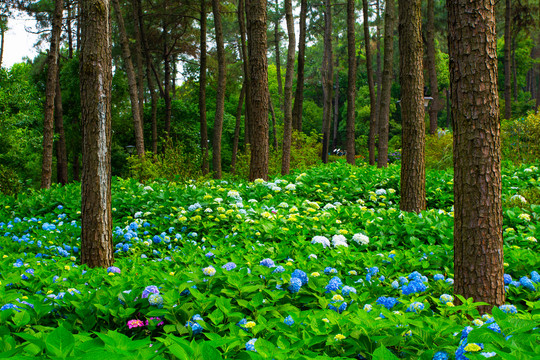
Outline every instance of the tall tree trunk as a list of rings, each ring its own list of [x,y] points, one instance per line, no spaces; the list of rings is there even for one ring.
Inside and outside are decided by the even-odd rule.
[[[375,139],[377,131],[376,104],[376,98],[374,81],[373,76],[372,58],[370,42],[368,2],[367,0],[363,0],[363,22],[366,57],[367,72],[370,101],[370,118],[368,142],[369,156],[369,165],[375,165]],[[354,38],[354,2],[348,0],[353,8],[353,14],[348,16],[353,18],[347,20],[353,22],[349,25],[348,23],[348,28],[352,27],[352,35]],[[355,51],[354,42],[351,44],[349,41],[349,79],[351,76],[350,70],[353,65],[350,63],[351,51]],[[351,98],[349,94],[349,101],[355,101],[355,93],[353,93]],[[349,87],[352,85],[349,81]],[[347,154],[349,153],[349,149],[347,149]],[[354,148],[354,142],[353,144],[353,150]],[[352,163],[354,165],[354,159]]]
[[[62,23],[63,0],[55,0],[55,8],[53,16],[53,21],[50,46],[47,62],[48,62],[48,71],[46,83],[44,118],[43,137],[43,150],[42,161],[41,184],[41,188],[50,188],[52,176],[53,148],[54,126],[54,101],[56,93],[56,80],[58,69],[58,59],[59,45]]]
[[[418,213],[426,208],[425,173],[424,151],[425,147],[425,124],[423,65],[422,21],[421,14],[421,0],[399,0],[399,47],[400,69],[400,81],[402,97],[401,105],[402,121],[402,152],[401,175],[401,191],[400,210]]]
[[[171,99],[170,94],[171,80],[170,57],[170,51],[168,45],[168,24],[163,21],[163,50],[164,72],[164,76],[163,95],[165,103],[165,134],[167,138],[170,138],[171,116]]]
[[[436,133],[438,125],[438,113],[441,108],[440,97],[439,98],[435,51],[435,26],[434,17],[435,0],[428,0],[427,15],[428,16],[426,34],[427,46],[427,62],[428,70],[432,101],[429,111],[430,124],[429,133],[433,135]]]
[[[323,95],[324,93],[323,118],[323,127],[322,131],[323,135],[322,152],[322,159],[323,163],[328,163],[330,130],[332,114],[332,99],[333,77],[333,66],[332,43],[332,17],[331,0],[325,0],[324,21],[325,25],[324,36],[324,51],[322,67]]]
[[[514,34],[516,35],[512,38],[512,67],[513,87],[513,100],[517,102],[518,94],[517,71],[516,59],[515,52],[515,40],[518,34]]]
[[[251,121],[251,91],[250,70],[248,52],[246,44],[246,33],[247,33],[245,21],[246,12],[245,5],[245,0],[238,0],[238,19],[239,25],[241,46],[240,46],[243,63],[243,73],[245,89],[245,107],[244,126],[245,128],[244,137],[246,145],[251,143],[251,129],[250,125]]]
[[[355,32],[355,4],[354,0],[347,0],[347,40],[348,62],[348,77],[347,100],[346,140],[346,157],[347,163],[355,165],[355,113],[356,109],[355,105],[356,97],[356,82],[357,66],[356,55]],[[369,32],[366,38],[366,56],[368,60],[368,81],[370,84],[370,98],[373,111],[374,98],[373,89],[373,78],[371,64],[369,45]],[[364,11],[367,11],[367,0],[364,0]],[[367,16],[364,16],[365,23]]]
[[[478,307],[480,313],[490,312],[492,307],[504,304],[505,299],[503,257],[501,190],[501,165],[499,108],[497,84],[496,27],[494,9],[494,0],[479,0],[473,3],[463,0],[447,0],[448,14],[450,73],[450,80],[452,95],[452,115],[454,126],[454,220],[454,292],[467,298],[473,298],[475,302],[485,302],[491,305]]]
[[[57,182],[63,185],[67,184],[68,180],[68,164],[67,157],[66,140],[64,128],[63,123],[63,115],[62,98],[61,93],[59,72],[57,72],[56,83],[56,88],[55,105],[54,116],[56,132],[58,135],[58,139],[56,143],[57,157]]]
[[[81,30],[80,65],[80,73],[81,110],[83,134],[83,160],[81,217],[82,221],[81,244],[81,262],[91,267],[110,267],[114,261],[113,254],[111,200],[111,106],[110,102],[112,77],[111,48],[111,28],[109,20],[110,5],[108,0],[87,0],[80,3],[80,26]]]
[[[504,49],[504,71],[505,75],[504,82],[505,90],[504,94],[505,98],[505,118],[510,119],[512,114],[511,109],[511,45],[512,41],[511,30],[512,27],[511,20],[512,13],[511,0],[506,0],[505,27],[504,42],[505,40]]]
[[[66,1],[65,5],[67,12],[67,19],[66,23],[67,27],[68,49],[68,58],[71,59],[73,58],[73,44],[72,23],[72,19],[73,19],[71,3],[70,1]]]
[[[131,0],[133,13],[132,13],[134,24],[135,46],[135,55],[137,67],[137,85],[138,95],[139,111],[140,115],[141,123],[144,124],[144,73],[142,44],[142,40],[140,28],[141,28],[138,11],[137,0]]]
[[[250,180],[252,181],[258,178],[268,179],[269,150],[268,139],[268,110],[269,94],[268,90],[267,35],[267,27],[266,0],[251,0],[246,4],[249,54],[249,64],[250,92],[251,110],[250,117],[251,145]]]
[[[3,59],[4,49],[5,33],[5,29],[3,25],[4,24],[0,24],[0,67],[1,69]],[[4,19],[0,19],[1,22]]]
[[[293,122],[293,128],[299,132],[302,132],[302,120],[303,100],[304,78],[305,56],[306,30],[307,4],[307,0],[300,0],[301,4],[299,24],[300,28],[298,50],[298,57],[296,89],[292,114]]]
[[[142,9],[141,0],[134,0],[133,5],[137,7],[137,11],[139,22],[141,41],[143,46],[146,69],[146,74],[147,82],[151,98],[151,117],[152,139],[152,152],[157,155],[157,142],[158,138],[157,133],[157,106],[158,102],[157,95],[152,75],[152,62],[149,47],[148,41],[146,35],[144,23]]]
[[[295,48],[296,44],[295,37],[294,22],[292,10],[292,0],[285,0],[285,12],[288,35],[288,43],[287,62],[285,82],[284,93],[284,129],[283,146],[282,167],[281,171],[282,175],[289,174],[290,170],[291,149],[292,139],[293,120],[292,117],[292,92],[294,71],[295,53]]]
[[[389,119],[393,65],[393,33],[395,25],[394,15],[395,9],[394,10],[395,5],[394,0],[387,0],[385,13],[384,56],[384,67],[382,76],[381,93],[379,116],[378,122],[379,126],[378,155],[378,168],[387,167],[388,163],[388,147],[389,125]]]
[[[129,47],[129,43],[119,2],[119,0],[112,0],[113,5],[117,20],[124,64],[128,81],[128,88],[130,99],[134,130],[135,140],[135,145],[137,153],[140,158],[144,157],[145,152],[144,143],[143,126],[139,104],[139,101],[136,76],[131,59],[131,52]]]
[[[276,12],[274,22],[274,43],[275,49],[276,67],[278,90],[278,107],[282,110],[283,102],[282,104],[283,92],[283,88],[281,70],[280,38],[279,24],[281,19],[280,15],[279,6],[279,0],[275,0],[275,10]]]
[[[376,124],[375,135],[375,139],[376,141],[379,134],[379,128],[380,110],[381,104],[382,82],[382,78],[381,55],[381,24],[380,4],[380,0],[375,1],[377,6],[376,8],[377,16],[376,39],[377,52],[376,59],[376,90],[375,120]]]
[[[219,0],[212,0],[212,4],[216,37],[217,54],[218,64],[218,80],[216,96],[216,108],[213,133],[213,175],[215,179],[221,179],[222,175],[221,162],[221,143],[224,113],[225,88],[226,86],[226,61],[225,57],[223,33],[219,6],[220,2]]]
[[[241,122],[242,109],[245,96],[246,86],[245,87],[246,80],[244,80],[241,90],[238,103],[236,115],[235,132],[234,131],[233,144],[231,164],[231,173],[234,174],[236,173],[236,165],[237,157],[239,142]]]
[[[202,172],[204,176],[209,173],[209,166],[208,135],[206,109],[206,83],[207,61],[207,42],[206,37],[207,33],[206,10],[206,0],[201,0],[201,9],[200,14],[201,18],[200,25],[200,62],[199,85],[199,104],[200,124],[201,142]]]
[[[536,40],[536,45],[534,49],[534,54],[533,59],[537,60],[535,69],[536,87],[535,85],[536,105],[535,109],[537,112],[540,108],[540,61],[538,61],[540,58],[540,32],[538,30]],[[540,6],[538,6],[537,23],[537,29],[540,29]]]
[[[334,97],[333,108],[334,112],[333,117],[333,128],[332,145],[332,149],[336,149],[337,145],[338,136],[339,116],[339,58],[339,54],[336,54],[336,61],[334,71],[335,75],[334,90]]]

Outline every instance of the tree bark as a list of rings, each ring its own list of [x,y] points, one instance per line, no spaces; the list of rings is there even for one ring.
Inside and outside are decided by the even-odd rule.
[[[165,103],[165,134],[167,138],[170,138],[171,116],[171,99],[170,94],[171,80],[170,57],[170,51],[168,45],[168,24],[163,20],[163,52],[164,72],[164,76],[163,95]],[[165,6],[165,12],[167,9]]]
[[[425,173],[424,151],[425,147],[425,115],[424,104],[423,55],[421,8],[421,0],[399,0],[399,45],[401,98],[402,126],[402,152],[401,175],[401,191],[400,210],[418,213],[426,208]]]
[[[56,84],[58,68],[58,56],[62,22],[63,0],[55,0],[55,5],[53,17],[50,47],[47,61],[48,65],[48,70],[46,84],[43,135],[43,150],[42,161],[41,184],[41,189],[50,188],[51,185],[52,175],[54,125],[54,101],[56,93]]]
[[[245,91],[245,108],[244,125],[245,129],[244,136],[244,140],[246,145],[251,143],[251,129],[250,125],[251,121],[251,82],[249,76],[250,70],[248,52],[246,44],[246,33],[247,33],[245,21],[246,12],[245,5],[245,0],[238,0],[238,19],[239,25],[241,46],[240,46],[242,58],[244,83],[246,88]]]
[[[200,25],[200,62],[199,85],[199,104],[200,124],[201,142],[202,172],[204,176],[209,173],[209,166],[208,135],[206,109],[206,83],[207,61],[207,42],[206,37],[207,33],[206,10],[206,0],[201,0],[201,9],[200,14],[201,18]]]
[[[322,76],[324,100],[323,111],[323,126],[322,131],[323,135],[322,152],[321,157],[323,163],[328,163],[330,130],[332,114],[332,99],[333,77],[333,66],[332,43],[332,17],[331,0],[325,0],[324,21],[325,26],[324,35],[324,51],[322,67]]]
[[[62,97],[61,93],[59,71],[57,71],[56,84],[56,90],[54,116],[56,133],[58,134],[58,139],[56,143],[57,157],[57,182],[63,185],[67,184],[68,180],[68,165],[65,133],[63,123],[63,116]]]
[[[225,57],[223,33],[219,6],[220,2],[219,0],[212,0],[212,4],[216,37],[217,54],[218,64],[218,80],[216,98],[216,108],[213,133],[213,175],[215,179],[221,179],[222,175],[221,162],[221,143],[224,113],[225,88],[226,86],[226,61]]]
[[[282,175],[289,174],[290,170],[291,149],[293,124],[292,113],[292,92],[294,71],[295,53],[295,49],[296,43],[295,38],[294,21],[292,11],[292,0],[285,0],[285,12],[288,35],[288,43],[287,62],[285,83],[284,92],[284,131],[283,146],[282,167],[281,171]]]
[[[490,312],[492,307],[504,304],[505,299],[503,257],[501,190],[501,172],[500,127],[497,82],[496,29],[494,9],[494,0],[479,0],[473,3],[463,0],[447,0],[448,14],[450,73],[452,99],[452,117],[454,125],[454,196],[455,202],[454,223],[454,292],[467,298],[472,298],[477,302],[486,302],[491,305],[478,307],[480,313]]]
[[[438,122],[438,113],[441,108],[441,104],[439,96],[436,64],[435,51],[435,26],[434,17],[435,0],[428,0],[427,15],[428,15],[426,32],[427,48],[427,63],[431,93],[432,100],[429,110],[430,125],[429,129],[429,133],[433,135],[437,132]]]
[[[504,45],[504,75],[505,73],[504,82],[505,90],[504,94],[505,100],[505,118],[510,120],[511,116],[511,52],[511,44],[512,40],[511,31],[512,23],[511,25],[512,17],[511,19],[512,13],[511,0],[506,0],[505,24]]]
[[[306,34],[307,0],[301,0],[301,6],[299,24],[300,28],[298,50],[298,57],[296,89],[292,114],[293,122],[293,128],[299,132],[302,132],[302,120],[303,100],[304,78],[305,56]]]
[[[366,61],[368,82],[370,101],[370,119],[368,140],[369,160],[370,165],[375,165],[375,140],[377,129],[376,107],[377,107],[374,81],[373,74],[372,59],[370,41],[369,25],[368,2],[367,0],[363,0],[363,23],[365,41]],[[355,48],[349,44],[349,78],[352,76],[350,72],[352,65],[350,61],[351,51],[355,51]],[[353,18],[347,21],[352,21],[352,24],[347,26],[352,26],[352,36],[354,36],[354,7],[353,9]],[[353,92],[352,97],[350,95],[348,101],[355,101],[355,95]],[[353,7],[355,2],[347,1],[351,2]],[[356,78],[356,70],[353,76]],[[349,152],[349,148],[347,148],[347,155]],[[353,67],[356,69],[356,65]],[[354,127],[354,121],[353,123],[353,129]],[[354,142],[353,144],[353,150],[354,148]],[[354,159],[352,163],[354,165]]]
[[[81,239],[81,262],[91,267],[110,267],[114,261],[113,254],[111,203],[111,106],[110,102],[112,77],[110,25],[109,21],[110,5],[108,0],[87,0],[80,3],[80,24],[81,30],[80,71],[81,113],[82,118],[83,138],[82,204],[81,209],[82,228]]]
[[[258,178],[268,180],[268,166],[269,156],[268,133],[268,110],[269,94],[268,90],[267,35],[267,27],[266,0],[251,0],[246,4],[249,54],[249,77],[251,82],[250,86],[251,116],[250,123],[251,137],[251,145],[250,180],[252,181]]]
[[[245,87],[246,80],[244,80],[241,90],[238,103],[236,115],[235,132],[234,131],[233,144],[231,164],[231,173],[234,174],[236,173],[236,165],[238,149],[240,133],[242,111],[244,99],[245,98],[246,86]]]
[[[378,160],[377,164],[379,168],[388,166],[388,147],[389,125],[389,117],[391,93],[393,62],[393,33],[395,25],[394,15],[395,7],[394,0],[387,0],[385,13],[384,40],[384,67],[382,76],[381,93],[379,116],[379,121]]]
[[[339,115],[339,89],[340,91],[339,84],[339,54],[336,54],[336,61],[334,69],[335,77],[333,109],[334,112],[333,117],[333,126],[332,145],[332,149],[336,149],[337,145],[338,137]],[[340,39],[338,38],[335,40],[337,41]]]
[[[517,69],[515,53],[515,39],[518,35],[516,33],[512,40],[512,67],[513,87],[513,100],[517,102],[518,94],[518,90],[517,73]]]
[[[72,13],[72,9],[70,1],[66,2],[67,15],[68,15],[66,23],[67,27],[68,48],[68,58],[71,59],[73,58],[73,43],[72,24],[72,20],[73,18]]]
[[[378,0],[376,1],[377,9],[376,7],[377,15],[376,40],[377,51],[376,60],[376,74],[375,72],[376,80],[376,95],[375,118],[376,125],[375,130],[375,135],[374,137],[376,142],[379,134],[379,128],[380,110],[381,104],[382,82],[381,57],[381,33],[380,24],[381,20],[380,9],[380,1]],[[375,165],[375,158],[374,163],[370,165]]]
[[[274,22],[274,40],[276,63],[276,67],[278,90],[278,107],[282,110],[283,102],[282,104],[283,92],[283,88],[281,70],[281,65],[280,42],[280,38],[279,23],[281,19],[279,8],[279,0],[276,0],[275,5],[275,10],[276,12]]]
[[[119,0],[112,0],[113,5],[117,20],[120,40],[122,51],[122,55],[128,81],[128,88],[130,99],[134,130],[135,140],[135,146],[139,157],[143,159],[145,152],[144,143],[143,126],[140,109],[136,76],[131,59],[131,52],[129,47],[129,43],[119,2]]]
[[[137,4],[137,0],[131,0],[132,6],[134,26],[135,44],[135,50],[137,69],[137,80],[138,100],[140,117],[142,126],[144,123],[144,76],[143,53],[142,48],[143,48],[140,28],[141,28],[140,24]]]
[[[0,67],[1,69],[3,59],[4,49],[5,33],[5,29],[3,25],[2,27],[0,23]]]

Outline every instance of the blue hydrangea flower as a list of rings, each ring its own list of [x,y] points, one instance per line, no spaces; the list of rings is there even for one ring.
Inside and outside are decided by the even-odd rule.
[[[256,340],[257,342],[257,338],[253,338],[247,342],[245,347],[247,351],[251,351],[256,352],[255,345]]]
[[[342,295],[345,296],[349,296],[351,292],[355,293],[356,295],[357,291],[354,287],[348,286],[344,286],[342,290]]]
[[[306,285],[309,281],[309,280],[305,272],[301,270],[297,269],[295,270],[294,270],[291,276],[293,278],[297,278],[301,280],[302,285]]]
[[[524,287],[532,291],[536,291],[535,287],[533,283],[527,276],[523,276],[520,280],[520,284]]]
[[[417,313],[421,312],[424,308],[425,307],[423,303],[419,302],[413,302],[407,309],[406,311],[409,312],[413,312]]]
[[[12,309],[17,310],[15,311],[20,312],[20,311],[16,309],[20,309],[22,308],[11,303],[8,303],[4,305],[0,308],[0,312],[1,311]]]
[[[287,326],[291,326],[295,323],[293,318],[290,315],[288,316],[284,319],[284,324],[289,325]]]
[[[391,310],[399,301],[395,298],[382,296],[377,299],[376,303],[383,306],[389,310]]]
[[[244,326],[247,322],[248,321],[244,318],[242,319],[237,323],[235,324],[245,331],[248,331],[248,329]]]
[[[324,269],[324,273],[327,274],[337,274],[337,269],[331,267],[327,267]]]
[[[291,278],[289,288],[288,286],[288,290],[292,293],[297,293],[300,289],[302,285],[302,281],[298,278]]]
[[[499,308],[500,310],[506,313],[517,313],[517,309],[515,305],[503,305],[499,306]]]
[[[397,280],[394,280],[391,285],[393,289],[397,289],[399,288],[399,284]]]
[[[434,280],[436,281],[441,280],[445,280],[445,279],[444,275],[440,274],[436,274],[435,276],[434,274]]]
[[[120,274],[121,272],[121,271],[118,267],[112,266],[107,268],[107,273],[116,273]]]
[[[229,271],[236,268],[238,266],[233,262],[230,262],[226,263],[226,264],[222,266],[222,268],[228,271]]]
[[[337,290],[342,288],[343,286],[343,284],[340,278],[338,277],[333,277],[329,282],[329,284],[325,287],[326,291],[324,292],[328,293],[332,291],[337,291]]]
[[[449,359],[449,355],[445,352],[441,351],[439,351],[433,356],[432,360],[447,360]]]
[[[272,268],[276,266],[273,260],[268,258],[266,258],[260,261],[260,265],[270,268]]]
[[[504,279],[504,283],[505,285],[509,285],[512,281],[513,280],[511,276],[512,275],[506,274],[505,273],[503,277]]]
[[[150,296],[149,294],[148,300],[150,305],[155,306],[161,307],[163,304],[163,299],[161,295],[157,294],[151,294]]]
[[[285,268],[284,267],[280,265],[281,266],[277,266],[273,271],[273,273],[281,273],[285,272]]]
[[[160,293],[158,287],[154,285],[150,285],[145,288],[142,294],[142,298],[148,298],[150,294],[158,294]]]
[[[535,283],[540,283],[540,274],[536,271],[532,271],[530,275],[531,276],[531,280]]]
[[[409,295],[415,293],[419,293],[424,291],[427,290],[427,286],[421,281],[417,280],[414,280],[409,283],[405,285],[402,286],[402,291],[403,295]]]
[[[495,332],[500,333],[501,333],[501,330],[498,324],[494,322],[493,322],[487,326],[487,328]]]
[[[203,331],[203,327],[195,321],[188,321],[185,326],[191,328],[193,334],[198,334],[202,332]]]

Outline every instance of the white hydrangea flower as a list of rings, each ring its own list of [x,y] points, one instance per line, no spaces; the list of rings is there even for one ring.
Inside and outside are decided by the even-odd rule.
[[[324,236],[314,236],[311,242],[313,244],[322,244],[323,246],[323,248],[329,247],[330,246],[330,242],[329,239]]]
[[[369,244],[369,237],[361,233],[358,233],[353,235],[353,240],[357,242],[358,244],[365,245]]]
[[[387,193],[385,189],[378,189],[375,191],[376,195],[386,195],[386,193]]]
[[[347,241],[344,235],[334,235],[332,238],[332,243],[334,247],[341,246],[349,247],[348,246]]]

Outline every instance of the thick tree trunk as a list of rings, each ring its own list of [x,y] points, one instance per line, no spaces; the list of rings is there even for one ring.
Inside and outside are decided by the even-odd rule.
[[[145,151],[144,144],[143,125],[139,103],[139,92],[138,92],[136,76],[131,59],[131,52],[129,47],[129,43],[119,2],[119,0],[112,0],[112,2],[116,15],[122,51],[122,55],[128,81],[128,88],[130,99],[134,130],[135,140],[135,145],[137,153],[140,158],[144,157]]]
[[[492,307],[504,304],[505,298],[504,284],[501,193],[501,172],[500,127],[497,82],[496,28],[494,10],[494,0],[480,0],[473,3],[463,0],[448,0],[450,79],[452,95],[452,115],[454,126],[454,220],[454,292],[467,298],[473,298],[475,302],[486,302],[491,305],[478,307],[481,313],[490,312]]]
[[[268,90],[267,47],[267,27],[266,0],[252,0],[247,3],[246,9],[247,15],[248,43],[249,49],[249,64],[250,92],[251,110],[250,117],[251,145],[250,180],[252,181],[258,178],[268,179],[269,146],[268,143],[268,110],[269,94]]]
[[[332,112],[332,99],[333,77],[332,33],[332,15],[331,0],[325,0],[324,21],[325,25],[324,36],[324,51],[322,67],[322,78],[324,99],[323,112],[323,124],[322,131],[323,135],[322,152],[321,157],[323,163],[327,163],[329,154],[329,143]]]
[[[56,83],[56,88],[55,105],[54,116],[56,133],[58,134],[58,138],[56,143],[57,157],[57,182],[63,185],[67,184],[68,180],[68,165],[65,133],[63,123],[63,116],[62,97],[61,93],[59,72],[57,72]]]
[[[201,10],[200,14],[201,18],[200,25],[200,62],[199,85],[199,104],[200,124],[201,142],[202,172],[204,176],[209,173],[209,166],[208,135],[206,109],[206,83],[207,61],[207,44],[206,37],[207,33],[206,8],[206,0],[201,0]]]
[[[231,173],[234,174],[236,173],[236,165],[240,133],[241,123],[241,119],[242,111],[246,88],[245,83],[245,79],[241,89],[236,115],[235,132],[234,131],[233,144],[231,164]]]
[[[46,84],[43,135],[43,150],[42,161],[41,184],[41,188],[50,188],[51,184],[52,176],[53,148],[54,128],[54,101],[56,93],[56,81],[58,69],[58,58],[59,46],[62,23],[63,0],[54,0],[55,7],[54,11],[50,47],[47,61],[48,65],[48,70]]]
[[[212,4],[216,37],[218,68],[218,80],[216,98],[216,109],[214,122],[213,137],[213,175],[215,179],[221,179],[222,175],[221,162],[221,143],[224,113],[225,88],[226,86],[226,63],[220,9],[219,10],[220,0],[212,0]]]
[[[240,45],[243,65],[243,72],[245,91],[245,108],[244,125],[245,129],[244,134],[244,141],[246,145],[251,143],[251,136],[250,138],[251,129],[250,125],[251,121],[251,89],[250,70],[248,52],[246,44],[246,33],[247,33],[245,21],[246,12],[245,5],[245,0],[238,0],[238,20],[239,24],[241,47]]]
[[[422,26],[421,17],[421,0],[399,0],[399,37],[400,81],[402,97],[401,102],[402,126],[401,198],[400,203],[400,210],[418,213],[426,208],[425,173],[424,151],[425,147],[425,121],[424,99]]]
[[[372,61],[369,27],[369,13],[368,2],[367,0],[363,0],[363,22],[366,57],[367,72],[370,101],[370,119],[368,140],[369,160],[370,165],[375,165],[375,138],[377,133],[376,102],[375,86],[374,83]],[[350,62],[351,51],[355,51],[354,42],[351,49],[351,44],[349,41],[349,60]],[[354,37],[354,14],[353,12],[352,25],[352,34]],[[354,92],[352,98],[349,96],[349,101],[355,101]],[[350,72],[352,65],[349,61],[349,72]],[[355,2],[347,1],[351,2],[353,7]],[[351,73],[349,73],[349,79],[351,77]],[[347,153],[349,153],[349,149],[347,149]],[[356,76],[356,70],[354,74]]]
[[[376,59],[376,70],[375,74],[376,80],[376,95],[375,118],[376,125],[375,130],[375,140],[376,142],[379,135],[379,128],[380,110],[381,104],[382,82],[381,55],[381,29],[380,22],[381,24],[380,5],[380,1],[378,0],[376,2],[377,7],[376,8],[377,16],[376,39],[377,52]],[[375,164],[375,161],[372,165],[370,161],[371,166]]]
[[[505,118],[510,120],[511,116],[511,52],[511,45],[512,41],[511,30],[512,26],[511,22],[512,18],[511,8],[511,0],[506,0],[505,27],[504,42],[505,40],[504,49],[504,75],[505,73],[504,82],[505,90],[504,94],[505,100]]]
[[[112,77],[110,24],[109,19],[110,5],[108,0],[87,0],[80,3],[80,23],[81,31],[80,68],[81,111],[83,134],[83,160],[81,217],[82,221],[81,246],[81,262],[91,267],[110,267],[114,261],[113,254],[111,204],[111,106],[110,102]]]
[[[301,0],[301,6],[299,24],[300,28],[298,50],[298,57],[296,89],[292,114],[293,122],[293,128],[299,132],[302,132],[302,122],[303,100],[304,78],[305,56],[306,34],[307,1],[307,0]]]
[[[356,79],[357,67],[356,56],[355,33],[354,25],[355,23],[355,4],[354,0],[347,0],[347,39],[348,61],[347,109],[346,132],[346,159],[348,164],[355,165],[355,117],[356,85]],[[368,60],[368,79],[371,74],[370,85],[370,95],[371,105],[373,108],[374,102],[373,85],[373,76],[371,66],[370,52],[365,52]],[[366,38],[366,51],[369,47],[369,33]],[[367,6],[365,6],[363,10],[367,12]],[[366,21],[366,17],[364,17],[364,21]]]
[[[279,24],[281,19],[279,12],[279,0],[276,0],[275,5],[275,13],[276,11],[274,22],[274,42],[276,63],[276,67],[278,90],[278,107],[282,110],[283,102],[282,104],[283,92],[283,88],[281,70],[280,38]]]
[[[291,150],[293,122],[292,115],[292,92],[294,71],[295,53],[295,49],[296,43],[295,38],[294,21],[292,11],[292,0],[285,0],[285,12],[288,35],[288,46],[286,72],[284,95],[284,131],[283,144],[282,167],[281,171],[282,175],[289,174],[290,168]]]
[[[441,105],[439,96],[436,64],[435,51],[435,42],[434,38],[435,36],[434,7],[435,0],[428,0],[427,15],[428,14],[426,35],[427,45],[427,63],[431,93],[432,100],[429,110],[430,125],[429,129],[429,133],[433,135],[437,132],[438,122],[438,113],[441,108]]]
[[[395,9],[395,5],[394,0],[387,0],[385,13],[384,56],[384,67],[382,76],[381,93],[379,116],[378,122],[379,128],[378,153],[378,168],[387,167],[388,163],[388,147],[389,125],[389,119],[393,65],[393,33],[395,25],[394,15]]]

